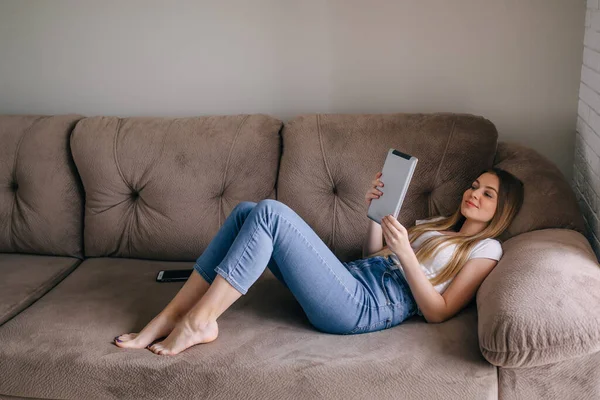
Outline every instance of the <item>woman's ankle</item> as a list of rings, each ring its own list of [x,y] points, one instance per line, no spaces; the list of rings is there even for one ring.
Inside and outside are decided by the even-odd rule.
[[[180,320],[185,316],[185,312],[181,310],[169,309],[165,309],[159,313],[156,318],[165,319],[174,322],[176,322]]]

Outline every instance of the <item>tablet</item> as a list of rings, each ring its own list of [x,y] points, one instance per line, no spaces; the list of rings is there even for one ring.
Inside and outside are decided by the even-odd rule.
[[[380,224],[383,217],[387,215],[392,215],[397,218],[414,172],[418,159],[415,157],[390,148],[387,154],[382,171],[382,175],[380,179],[384,186],[378,188],[384,194],[379,198],[372,199],[367,215],[372,220]]]

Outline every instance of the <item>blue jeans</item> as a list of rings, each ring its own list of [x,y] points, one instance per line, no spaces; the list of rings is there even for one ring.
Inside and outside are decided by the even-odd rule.
[[[399,324],[417,312],[417,306],[408,284],[390,257],[380,256],[357,260],[347,263],[341,262],[305,221],[286,205],[276,200],[267,199],[259,202],[241,202],[234,209],[204,252],[197,260],[194,268],[208,283],[212,283],[217,273],[242,294],[246,294],[249,288],[261,275],[266,267],[290,290],[306,314],[311,324],[320,331],[336,334],[351,334],[371,332],[386,329]]]

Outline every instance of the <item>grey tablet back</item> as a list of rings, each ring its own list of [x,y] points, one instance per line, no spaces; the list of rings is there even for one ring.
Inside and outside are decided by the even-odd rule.
[[[380,224],[383,217],[390,214],[397,218],[414,172],[418,159],[415,157],[390,148],[387,154],[382,171],[382,175],[380,179],[385,185],[379,189],[383,194],[380,198],[372,200],[368,210],[368,217],[372,220]]]

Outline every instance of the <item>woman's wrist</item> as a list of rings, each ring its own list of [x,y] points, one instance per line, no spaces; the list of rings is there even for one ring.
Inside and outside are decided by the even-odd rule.
[[[413,263],[419,264],[415,254],[414,251],[411,246],[405,246],[405,247],[400,253],[396,255],[404,267],[404,265],[410,265],[415,264]]]

